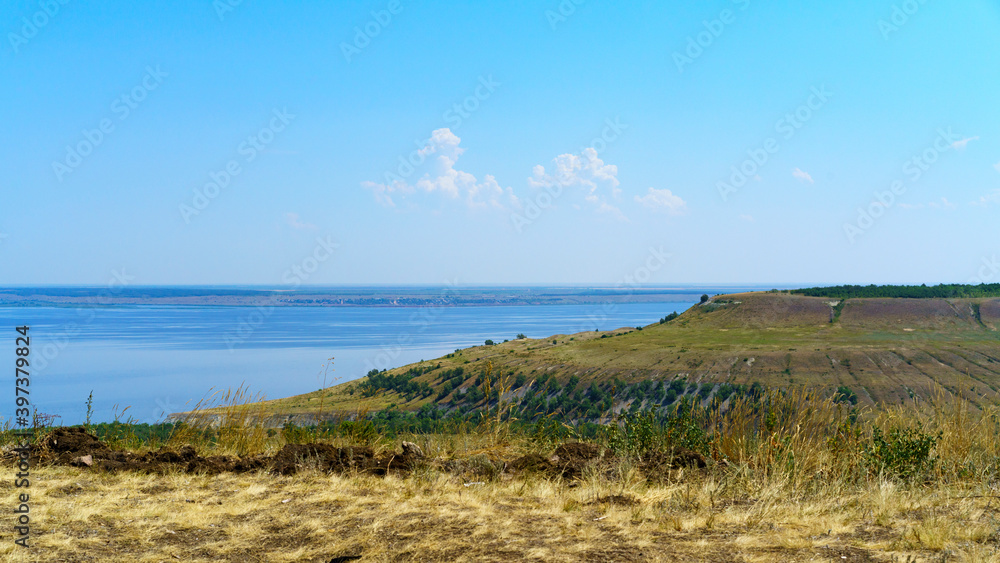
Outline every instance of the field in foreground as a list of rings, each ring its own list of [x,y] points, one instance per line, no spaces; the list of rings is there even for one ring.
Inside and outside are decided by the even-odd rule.
[[[825,561],[1000,561],[1000,409],[977,410],[963,400],[862,412],[806,392],[771,391],[738,400],[724,411],[691,407],[663,420],[646,411],[623,416],[586,443],[563,427],[520,427],[498,418],[448,434],[405,434],[392,438],[358,429],[373,427],[361,422],[328,430],[289,427],[272,434],[264,425],[183,428],[164,444],[128,444],[120,435],[103,444],[80,429],[55,429],[35,444],[32,489],[33,551],[16,550],[10,532],[4,531],[0,557],[13,561],[448,561],[691,561],[722,562]],[[13,499],[13,480],[2,480],[0,486]]]
[[[721,562],[838,561],[997,561],[997,508],[990,488],[961,486],[905,487],[882,480],[849,491],[824,486],[821,476],[803,490],[790,490],[791,483],[750,479],[744,482],[720,474],[674,471],[663,485],[627,478],[613,484],[595,477],[572,483],[529,477],[480,482],[431,471],[404,476],[329,475],[309,470],[287,478],[258,474],[186,475],[96,474],[76,468],[50,467],[37,471],[32,492],[38,500],[33,550],[15,549],[6,529],[0,555],[6,561],[99,561],[103,562],[212,561],[347,561],[336,557],[360,556],[359,561],[690,561]],[[1,484],[10,498],[11,482]]]

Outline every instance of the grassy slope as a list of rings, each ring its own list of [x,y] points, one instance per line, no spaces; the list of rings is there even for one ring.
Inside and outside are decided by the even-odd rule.
[[[704,306],[696,306],[670,323],[649,325],[640,331],[632,329],[562,335],[465,349],[453,356],[416,364],[447,369],[460,366],[475,374],[485,369],[487,360],[503,373],[522,373],[530,379],[547,372],[564,381],[574,374],[582,379],[584,385],[617,377],[624,380],[687,378],[690,382],[762,383],[769,386],[807,386],[832,390],[842,385],[854,389],[862,403],[898,403],[916,397],[928,397],[938,385],[978,406],[1000,403],[1000,299],[850,299],[835,313],[836,300],[785,294],[744,293],[716,297]],[[392,392],[369,399],[347,394],[351,382],[326,390],[323,412],[355,412],[360,409],[380,409],[396,402],[403,409],[414,409],[435,398],[409,401]],[[268,408],[281,413],[315,413],[319,409],[320,391],[268,402]],[[416,379],[439,388],[435,370]],[[403,372],[414,366],[405,366],[392,372]]]

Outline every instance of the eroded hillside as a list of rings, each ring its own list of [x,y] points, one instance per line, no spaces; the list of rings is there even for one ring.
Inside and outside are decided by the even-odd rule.
[[[544,339],[523,339],[465,349],[438,359],[391,370],[379,376],[343,384],[323,392],[323,415],[377,409],[393,404],[404,410],[415,410],[431,402],[450,409],[482,407],[496,397],[496,378],[506,383],[507,397],[525,402],[532,396],[538,404],[549,404],[563,394],[562,407],[574,406],[576,413],[594,413],[600,405],[617,409],[666,405],[682,396],[705,402],[757,383],[769,387],[811,387],[832,394],[847,387],[861,404],[897,403],[926,398],[940,391],[960,396],[976,406],[1000,403],[1000,299],[834,299],[777,293],[743,293],[718,296],[672,320],[643,327],[552,336]],[[268,404],[277,414],[318,413],[321,392],[272,401]],[[643,381],[642,393],[630,389]]]

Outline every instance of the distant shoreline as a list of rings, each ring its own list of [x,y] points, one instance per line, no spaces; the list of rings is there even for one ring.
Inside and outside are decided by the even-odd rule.
[[[82,287],[0,288],[0,306],[17,307],[127,307],[150,306],[234,307],[391,307],[405,308],[434,307],[514,306],[680,302],[696,302],[703,293],[714,294],[745,290],[759,290],[761,287],[710,287],[666,288],[646,287],[624,288],[593,287],[453,288],[417,288],[407,287],[305,289],[240,289],[169,287],[87,288]]]

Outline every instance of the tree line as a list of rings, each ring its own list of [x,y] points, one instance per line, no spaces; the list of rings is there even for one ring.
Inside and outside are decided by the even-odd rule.
[[[990,284],[978,284],[980,285],[958,284],[941,284],[932,286],[922,285],[843,285],[827,287],[817,287],[792,290],[791,293],[809,296],[840,299],[859,298],[983,298],[1000,297],[1000,283]]]

